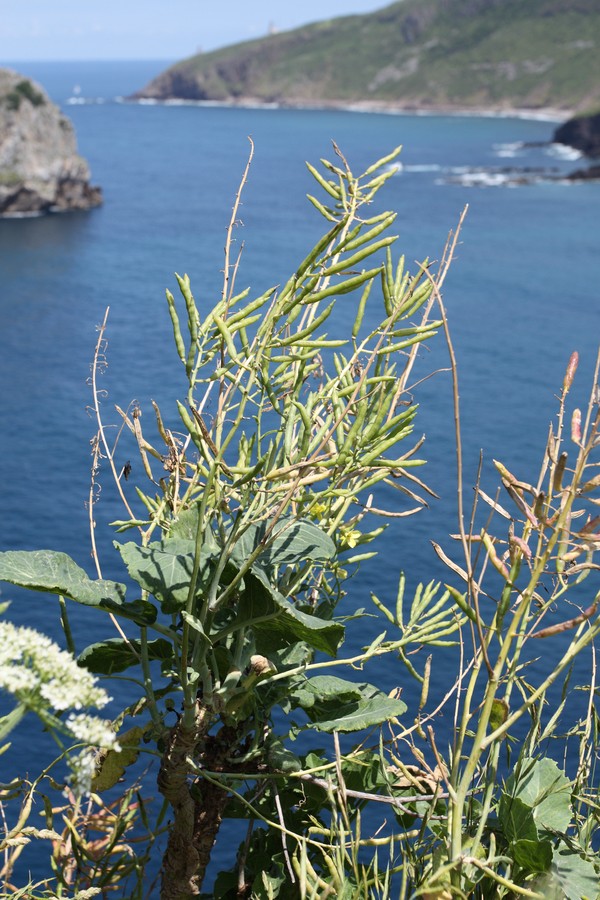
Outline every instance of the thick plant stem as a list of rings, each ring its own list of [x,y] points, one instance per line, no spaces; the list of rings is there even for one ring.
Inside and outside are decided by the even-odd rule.
[[[196,801],[195,808],[195,844],[198,855],[198,868],[197,879],[200,886],[203,882],[210,859],[213,846],[217,837],[222,820],[224,810],[229,798],[228,792],[219,786],[205,782],[202,788],[200,800]]]
[[[187,757],[192,756],[208,731],[211,721],[206,709],[197,706],[193,728],[186,727],[183,719],[172,729],[157,780],[159,790],[172,807],[174,819],[166,851],[163,860],[161,900],[188,900],[199,895],[206,864],[201,865],[201,858],[205,856],[204,847],[198,846],[196,822],[197,818],[196,805],[190,791]]]

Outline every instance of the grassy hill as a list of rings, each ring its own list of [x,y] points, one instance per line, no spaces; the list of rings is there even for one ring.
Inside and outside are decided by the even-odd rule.
[[[600,108],[600,0],[400,0],[374,13],[333,19],[191,57],[166,70],[135,96],[139,98],[207,100],[230,102],[261,101],[297,104],[367,102],[409,108],[488,108],[499,109],[552,107],[570,112]]]

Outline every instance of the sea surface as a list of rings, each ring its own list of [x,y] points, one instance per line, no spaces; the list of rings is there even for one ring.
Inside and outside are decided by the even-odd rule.
[[[150,422],[152,398],[158,402],[168,423],[177,427],[176,400],[184,397],[185,383],[172,342],[164,288],[176,289],[174,273],[188,273],[200,306],[209,307],[221,291],[225,230],[252,140],[255,151],[235,237],[243,251],[237,283],[256,294],[284,281],[320,234],[321,220],[304,196],[316,189],[304,162],[333,157],[333,139],[357,172],[402,144],[401,170],[389,181],[378,207],[397,210],[398,247],[414,270],[423,258],[440,259],[448,235],[468,204],[461,240],[444,291],[459,370],[467,505],[471,504],[480,456],[485,490],[495,495],[498,483],[491,461],[498,458],[522,480],[535,482],[570,352],[581,354],[574,396],[584,405],[591,384],[600,336],[600,183],[567,184],[558,176],[582,165],[573,154],[549,144],[554,122],[518,118],[391,115],[345,111],[228,108],[179,104],[137,104],[122,101],[165,67],[166,63],[23,63],[10,65],[42,84],[75,124],[80,149],[104,193],[104,206],[89,212],[0,221],[0,550],[45,548],[66,551],[92,575],[89,530],[91,443],[94,434],[88,379],[99,325],[109,306],[107,367],[101,381],[105,419],[118,425],[114,404],[125,409],[135,400]],[[420,515],[394,523],[383,538],[379,555],[352,581],[345,610],[370,607],[369,591],[393,604],[400,570],[406,572],[409,594],[418,582],[453,578],[432,552],[431,539],[456,553],[449,534],[457,531],[452,398],[447,356],[441,335],[431,349],[420,352],[414,395],[420,406],[415,432],[427,434],[423,452],[429,463],[420,474],[441,497]],[[123,579],[108,523],[123,516],[106,472],[93,512],[104,577]],[[28,595],[2,584],[0,600],[13,600],[8,616],[59,637],[57,602],[48,595]],[[389,661],[364,673],[386,690],[401,686],[414,713],[415,690],[399,663]],[[91,610],[72,613],[77,648],[110,634],[110,624]],[[39,730],[35,722],[27,720],[13,739],[13,752],[36,766]],[[348,638],[349,656],[386,628],[380,621],[366,617]],[[432,690],[440,693],[453,677],[451,657],[442,656],[432,672]],[[122,454],[134,467],[130,486],[142,472],[131,445]],[[583,709],[584,699],[573,693],[570,716]],[[450,715],[438,727],[448,735]],[[599,588],[588,579],[590,599]]]

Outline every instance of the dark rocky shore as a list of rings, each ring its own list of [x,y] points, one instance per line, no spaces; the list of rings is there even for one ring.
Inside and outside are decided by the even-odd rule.
[[[578,150],[589,158],[600,158],[600,113],[587,116],[579,116],[569,119],[555,130],[553,138],[555,142],[564,144]]]

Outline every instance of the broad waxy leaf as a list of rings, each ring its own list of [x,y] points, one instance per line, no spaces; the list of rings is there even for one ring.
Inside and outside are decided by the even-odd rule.
[[[163,612],[175,613],[185,606],[188,597],[190,581],[193,573],[195,545],[191,540],[169,540],[161,543],[156,542],[144,547],[132,542],[121,544],[114,542],[122,557],[131,578],[160,602]],[[212,552],[201,553],[201,559],[197,582],[197,594],[201,594],[202,587],[210,577],[210,563]]]
[[[108,608],[123,605],[126,589],[123,584],[105,580],[94,580],[65,553],[47,550],[36,551],[9,551],[0,553],[0,580],[32,590],[60,595],[85,605]]]
[[[535,822],[538,828],[566,833],[572,818],[571,799],[572,786],[570,781],[554,760],[546,757],[538,760],[523,759],[518,772],[510,775],[506,782],[505,793],[508,797],[516,797],[532,809]]]
[[[78,657],[78,663],[94,673],[108,675],[123,671],[131,666],[139,663],[140,649],[140,641],[136,640],[125,641],[120,638],[112,638],[105,641],[92,644],[85,648]],[[169,660],[173,655],[173,648],[171,643],[163,637],[147,642],[149,660]]]
[[[290,750],[284,746],[282,742],[274,737],[268,742],[267,749],[267,757],[269,764],[275,771],[283,773],[298,772],[302,767],[300,759]]]
[[[307,614],[295,609],[288,601],[283,601],[288,605],[286,609],[267,623],[261,623],[254,626],[257,637],[263,639],[262,646],[273,646],[274,642],[280,646],[298,640],[310,644],[313,649],[335,656],[338,648],[343,639],[345,631],[342,625]]]
[[[181,511],[170,527],[168,540],[176,539],[187,540],[195,542],[197,533],[198,521],[198,506],[195,504],[189,508]]]
[[[378,725],[402,715],[406,710],[406,704],[401,701],[391,698],[368,683],[354,683],[332,676],[317,676],[302,683],[290,693],[293,704],[303,708],[311,721],[310,727],[318,731],[331,732],[335,731],[348,732],[356,731]]]
[[[168,544],[175,540],[190,541],[195,545],[198,525],[198,503],[194,503],[190,508],[180,511],[177,517],[172,523],[169,532],[169,534],[164,543]],[[219,547],[213,534],[208,528],[203,535],[203,550],[208,553],[215,554],[219,552]]]
[[[307,520],[298,521],[290,517],[281,517],[269,533],[269,522],[262,522],[248,527],[236,542],[232,558],[242,565],[264,540],[265,546],[257,561],[261,567],[268,570],[276,566],[298,565],[308,560],[315,562],[323,562],[333,557],[336,550],[333,540],[315,524]]]
[[[552,867],[553,876],[558,882],[567,900],[581,900],[585,898],[596,900],[600,894],[599,886],[600,882],[600,875],[590,861],[584,859],[574,852],[569,850],[562,850],[555,854]]]
[[[264,540],[265,546],[257,561],[262,568],[270,568],[276,565],[295,565],[307,560],[322,562],[332,558],[336,549],[333,540],[315,524],[309,520],[299,521],[293,517],[285,516],[278,519],[271,532],[269,521],[249,525],[234,542],[232,558],[239,565],[243,564]],[[182,511],[172,524],[168,539],[162,544],[165,548],[176,540],[195,542],[198,524],[198,510],[196,505],[189,509]],[[212,531],[206,530],[203,536],[203,553],[209,555],[218,555],[220,548]]]
[[[512,854],[518,865],[530,872],[545,872],[549,870],[551,866],[553,857],[553,850],[552,843],[548,840],[532,840],[525,839],[521,840],[516,840],[511,846]]]
[[[108,604],[102,604],[102,607],[123,617],[133,621],[139,625],[152,625],[156,620],[158,611],[154,604],[147,600],[138,599],[134,601],[122,603],[118,608],[114,608]]]
[[[342,705],[337,711],[335,718],[329,719],[323,719],[313,722],[311,727],[318,731],[329,732],[337,731],[344,732],[353,732],[380,725],[403,714],[407,707],[403,702],[388,697],[382,692],[377,692],[378,696],[370,700],[355,701]]]
[[[316,676],[302,682],[298,687],[293,690],[293,696],[302,707],[306,710],[318,704],[333,702],[337,703],[349,700],[362,699],[364,683],[351,682],[336,676]]]
[[[265,573],[255,567],[246,577],[245,589],[239,600],[239,624],[252,624],[257,640],[257,650],[267,654],[282,649],[291,643],[306,642],[310,647],[334,656],[346,632],[342,624],[302,612],[271,585]]]
[[[344,782],[347,788],[352,790],[375,793],[388,784],[388,778],[383,774],[381,759],[377,754],[371,754],[355,760],[343,758],[341,763]]]
[[[498,813],[505,837],[510,843],[521,840],[534,842],[538,840],[538,832],[533,813],[532,807],[525,803],[519,798],[503,793],[500,801]]]

